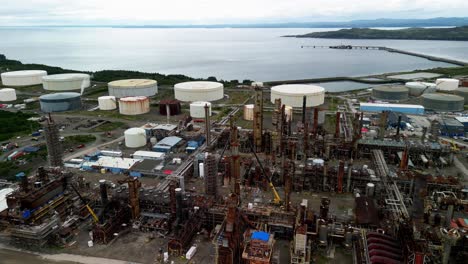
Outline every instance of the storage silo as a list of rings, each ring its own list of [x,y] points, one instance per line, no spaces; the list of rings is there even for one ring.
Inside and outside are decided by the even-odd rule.
[[[464,98],[465,102],[465,104],[468,104],[468,87],[461,87],[457,89],[454,92],[454,94],[460,96]]]
[[[117,104],[115,96],[100,96],[102,97],[98,97],[98,105],[100,110],[113,110],[117,108]]]
[[[1,76],[2,84],[5,86],[22,86],[37,85],[42,83],[42,77],[47,75],[47,72],[43,70],[24,70],[22,71],[15,71],[2,73]]]
[[[2,88],[4,89],[0,89],[0,101],[2,102],[6,102],[13,101],[17,100],[16,92],[14,89],[10,88]]]
[[[442,91],[453,91],[457,89],[459,85],[459,80],[457,79],[444,78],[440,78],[436,80],[437,90]]]
[[[42,82],[44,90],[57,91],[81,90],[90,87],[90,75],[82,73],[66,73],[64,74],[58,74],[43,76],[42,78]]]
[[[77,110],[81,108],[81,96],[79,93],[71,92],[65,92],[61,93],[56,93],[43,95],[39,97],[40,105],[42,111],[46,113],[55,112],[59,112]]]
[[[205,105],[208,105],[209,109],[209,116],[211,116],[211,104],[210,102],[198,101],[190,104],[190,116],[194,118],[204,118],[205,116]]]
[[[313,107],[321,105],[324,103],[325,93],[325,89],[322,87],[314,85],[300,84],[288,84],[286,85],[281,85],[275,86],[271,88],[271,101],[274,105],[276,99],[281,99],[281,103],[288,106],[295,107],[303,107],[303,96],[306,96],[306,107]]]
[[[256,82],[252,82],[251,85],[253,87],[264,87],[264,86],[263,82],[262,82],[254,81]]]
[[[424,94],[421,96],[423,101],[423,106],[427,109],[431,109],[435,111],[444,112],[460,111],[464,110],[464,98],[460,96],[456,95],[440,93],[432,93],[430,94]]]
[[[149,79],[127,79],[114,81],[108,83],[108,87],[109,95],[114,96],[117,98],[120,98],[132,96],[154,96],[158,92],[158,88],[157,81]]]
[[[290,122],[293,120],[293,107],[289,106],[285,106],[285,110],[286,120]]]
[[[253,121],[254,117],[254,104],[246,104],[248,105],[244,105],[243,114],[243,119],[249,121]]]
[[[175,98],[181,101],[187,102],[202,101],[214,101],[222,99],[224,95],[224,88],[223,84],[218,82],[200,81],[195,81],[191,82],[185,82],[174,85]]]
[[[374,99],[390,101],[400,101],[408,99],[409,91],[409,89],[403,86],[390,86],[384,85],[386,86],[381,86],[373,88],[372,91],[372,96]]]
[[[432,93],[436,92],[436,84],[432,83],[424,82],[409,82],[405,83],[405,85],[409,90],[409,95],[414,96],[419,96],[423,94],[424,93]]]
[[[167,110],[169,107],[170,115],[170,116],[179,115],[181,112],[181,105],[179,101],[177,100],[161,100],[159,106],[159,113],[162,115],[167,115]]]
[[[131,148],[136,148],[145,146],[147,141],[146,134],[145,130],[142,128],[129,128],[124,132],[125,142],[126,147]]]
[[[120,99],[119,102],[119,110],[120,114],[127,115],[138,115],[148,113],[150,110],[149,102],[149,98],[144,96],[138,96],[136,97],[125,97]]]

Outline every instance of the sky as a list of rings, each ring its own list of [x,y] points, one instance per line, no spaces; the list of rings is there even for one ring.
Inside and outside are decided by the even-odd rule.
[[[0,26],[31,25],[168,25],[195,24],[220,24],[233,23],[237,24],[252,23],[298,22],[343,21],[361,19],[395,18],[468,17],[468,0],[0,0]]]

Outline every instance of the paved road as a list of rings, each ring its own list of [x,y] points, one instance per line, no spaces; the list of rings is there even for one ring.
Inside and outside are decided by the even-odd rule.
[[[96,151],[100,148],[101,148],[108,145],[124,140],[124,136],[122,136],[120,137],[115,139],[98,145],[93,144],[85,148],[80,150],[79,152],[75,152],[64,157],[64,161],[65,161],[79,157],[91,152]],[[98,140],[94,141],[97,142],[97,141]]]

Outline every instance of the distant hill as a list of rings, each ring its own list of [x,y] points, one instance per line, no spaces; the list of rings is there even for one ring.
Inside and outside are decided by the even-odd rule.
[[[319,38],[342,39],[397,39],[420,40],[440,40],[463,41],[468,41],[468,26],[462,26],[464,27],[444,28],[413,28],[393,30],[386,30],[363,28],[342,29],[337,31],[315,32],[302,35],[288,36],[286,37],[309,38]]]
[[[212,24],[198,25],[194,24],[180,25],[111,25],[111,27],[126,28],[358,28],[381,27],[452,27],[468,25],[468,17],[438,17],[440,18],[418,19],[394,19],[384,18],[372,20],[358,20],[339,22],[341,21],[333,22],[294,22],[260,23],[238,24]]]

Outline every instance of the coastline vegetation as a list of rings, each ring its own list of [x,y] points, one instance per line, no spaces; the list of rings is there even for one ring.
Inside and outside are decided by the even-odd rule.
[[[286,37],[309,38],[320,38],[343,39],[396,39],[419,40],[439,40],[462,41],[468,41],[468,26],[460,26],[462,27],[444,28],[411,28],[391,30],[387,30],[364,28],[359,28],[343,29],[335,31],[315,32],[302,35],[286,36]]]

